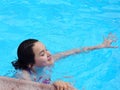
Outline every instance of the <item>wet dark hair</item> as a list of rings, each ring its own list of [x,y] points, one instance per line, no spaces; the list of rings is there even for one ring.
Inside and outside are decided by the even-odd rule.
[[[24,69],[25,70],[30,69],[29,65],[33,66],[34,62],[35,63],[34,59],[34,55],[32,47],[33,47],[35,42],[38,42],[38,40],[34,39],[28,39],[24,41],[19,45],[17,52],[18,59],[12,62],[13,67],[16,69]]]

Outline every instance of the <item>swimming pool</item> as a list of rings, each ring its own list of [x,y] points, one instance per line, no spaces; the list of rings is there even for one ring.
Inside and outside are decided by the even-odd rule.
[[[11,67],[11,62],[17,58],[16,54],[16,50],[21,41],[30,38],[34,38],[38,39],[44,43],[49,50],[53,53],[59,52],[70,49],[80,47],[96,45],[102,42],[103,38],[103,35],[107,35],[110,33],[114,33],[118,37],[118,41],[114,44],[120,46],[120,39],[119,41],[120,35],[120,0],[29,0],[31,1],[25,0],[0,0],[0,32],[1,30],[0,37],[0,48],[1,46],[0,53],[0,76],[10,76],[14,70],[12,66]],[[91,52],[75,55],[61,60],[55,63],[55,66],[53,72],[52,80],[58,80],[58,79],[70,82],[75,85],[75,87],[79,89],[92,90],[120,90],[120,57],[119,59],[120,52],[120,48],[116,49],[108,49],[96,50]]]

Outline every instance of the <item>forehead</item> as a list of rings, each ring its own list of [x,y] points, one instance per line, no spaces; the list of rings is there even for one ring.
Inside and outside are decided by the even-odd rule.
[[[35,44],[34,42],[33,50],[34,52],[43,50],[44,48],[45,50],[45,45],[40,42],[36,42]]]

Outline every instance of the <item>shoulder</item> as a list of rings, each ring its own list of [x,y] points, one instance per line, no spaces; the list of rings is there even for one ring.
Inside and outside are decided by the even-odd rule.
[[[31,80],[30,75],[30,73],[28,71],[24,70],[18,70],[15,75],[16,78],[18,79]]]

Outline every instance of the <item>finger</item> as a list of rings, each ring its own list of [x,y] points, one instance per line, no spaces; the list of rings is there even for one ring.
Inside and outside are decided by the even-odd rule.
[[[73,87],[69,87],[68,90],[78,90]]]
[[[56,82],[53,84],[56,89],[57,90],[61,90],[59,88],[59,84],[58,83],[60,82]]]
[[[75,89],[71,84],[67,83],[69,90],[75,90]]]
[[[60,90],[64,90],[64,88],[63,83],[60,87]]]
[[[60,90],[62,88],[59,86],[57,86],[57,90]]]
[[[103,34],[103,40],[106,40],[105,36]]]
[[[114,40],[112,41],[114,42],[118,41],[116,40],[118,39]]]
[[[104,43],[105,42],[108,40],[109,40],[109,39],[108,35],[107,37],[103,36]]]
[[[68,90],[68,87],[66,86],[64,86],[63,90]]]
[[[118,39],[117,37],[112,40],[116,41],[118,40]]]
[[[109,33],[107,37],[107,39],[109,39],[112,33]]]
[[[56,90],[60,90],[59,87],[60,86],[55,86]]]
[[[65,82],[68,87],[70,87],[72,85],[69,83]]]
[[[57,90],[60,90],[60,88],[61,87],[57,86]]]
[[[114,40],[110,39],[109,42],[110,44],[117,41],[118,40]]]
[[[64,90],[64,87],[59,87],[59,90]]]
[[[64,89],[64,90],[68,90],[69,88],[69,86],[67,82],[65,82],[63,83]]]
[[[116,40],[117,38],[115,34],[110,33],[107,38],[107,39]]]
[[[62,90],[64,90],[64,82],[63,81],[59,81],[60,83],[59,89]]]
[[[68,90],[68,87],[65,83],[64,86],[64,90]]]
[[[115,35],[114,34],[110,32],[108,35],[108,37],[115,37]]]

